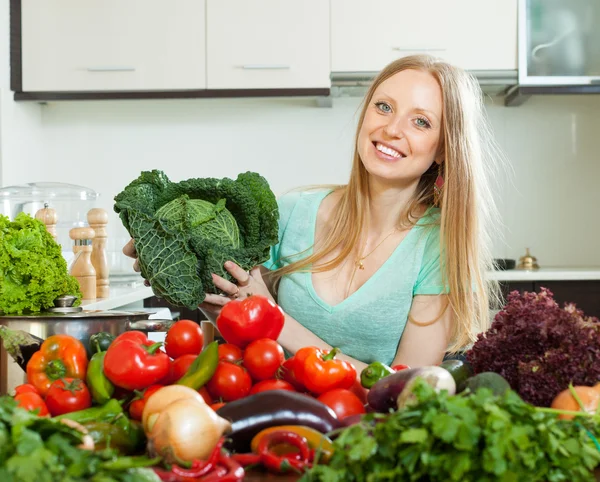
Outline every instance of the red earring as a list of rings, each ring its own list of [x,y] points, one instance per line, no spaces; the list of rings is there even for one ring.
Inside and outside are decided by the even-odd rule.
[[[442,162],[438,166],[438,175],[435,181],[434,186],[434,205],[439,206],[441,200],[442,194],[442,190],[445,182],[442,173]]]

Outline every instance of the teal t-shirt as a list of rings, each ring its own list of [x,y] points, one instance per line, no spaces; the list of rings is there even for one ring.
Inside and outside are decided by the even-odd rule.
[[[413,227],[386,261],[363,286],[337,305],[332,306],[321,299],[314,289],[311,272],[296,272],[281,278],[278,290],[278,303],[284,311],[328,344],[340,348],[343,353],[366,363],[378,361],[388,364],[392,363],[405,327],[414,295],[435,295],[445,292],[440,268],[439,209],[431,208]],[[312,253],[318,208],[330,190],[306,192],[292,192],[281,197],[278,201],[280,213],[279,230],[279,243],[271,248],[271,259],[263,265],[270,270],[277,269]]]

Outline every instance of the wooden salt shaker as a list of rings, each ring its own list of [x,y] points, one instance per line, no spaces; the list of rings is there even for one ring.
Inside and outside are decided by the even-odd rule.
[[[45,203],[43,208],[38,210],[35,215],[35,218],[45,224],[47,230],[56,242],[57,236],[57,232],[56,228],[57,220],[57,216],[56,212],[53,208],[49,208],[47,203]]]
[[[94,229],[87,227],[72,228],[69,232],[70,238],[74,240],[74,251],[76,255],[70,270],[70,274],[78,280],[84,300],[92,300],[96,298],[96,271],[91,261],[92,247],[92,240],[95,236]]]
[[[95,236],[92,241],[92,248],[91,261],[96,273],[96,298],[109,298],[109,267],[106,249],[107,239],[107,235],[106,226],[108,222],[108,214],[104,209],[98,208],[94,208],[89,211],[87,215],[88,222],[90,226],[95,231]]]

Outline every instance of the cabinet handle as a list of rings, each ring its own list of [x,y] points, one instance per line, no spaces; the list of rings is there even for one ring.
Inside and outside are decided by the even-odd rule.
[[[125,66],[121,67],[117,66],[106,66],[104,67],[88,67],[85,69],[89,72],[132,72],[136,70],[135,67],[129,67]]]
[[[392,50],[396,51],[409,52],[442,52],[447,50],[444,48],[416,48],[418,47],[412,48],[396,47],[392,47]]]
[[[288,70],[291,68],[290,65],[265,64],[264,64],[245,64],[247,65],[242,65],[241,68],[247,70]]]

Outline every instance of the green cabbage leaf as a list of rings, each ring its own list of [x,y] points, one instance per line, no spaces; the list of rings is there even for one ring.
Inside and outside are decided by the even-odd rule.
[[[234,180],[227,178],[197,178],[174,183],[161,170],[145,171],[115,197],[115,210],[134,241],[142,276],[149,281],[155,294],[173,305],[195,309],[204,299],[206,293],[217,293],[211,273],[233,280],[222,265],[229,259],[248,270],[268,260],[270,256],[270,247],[278,242],[278,225],[279,213],[276,198],[267,181],[257,173],[249,172],[242,173]]]

